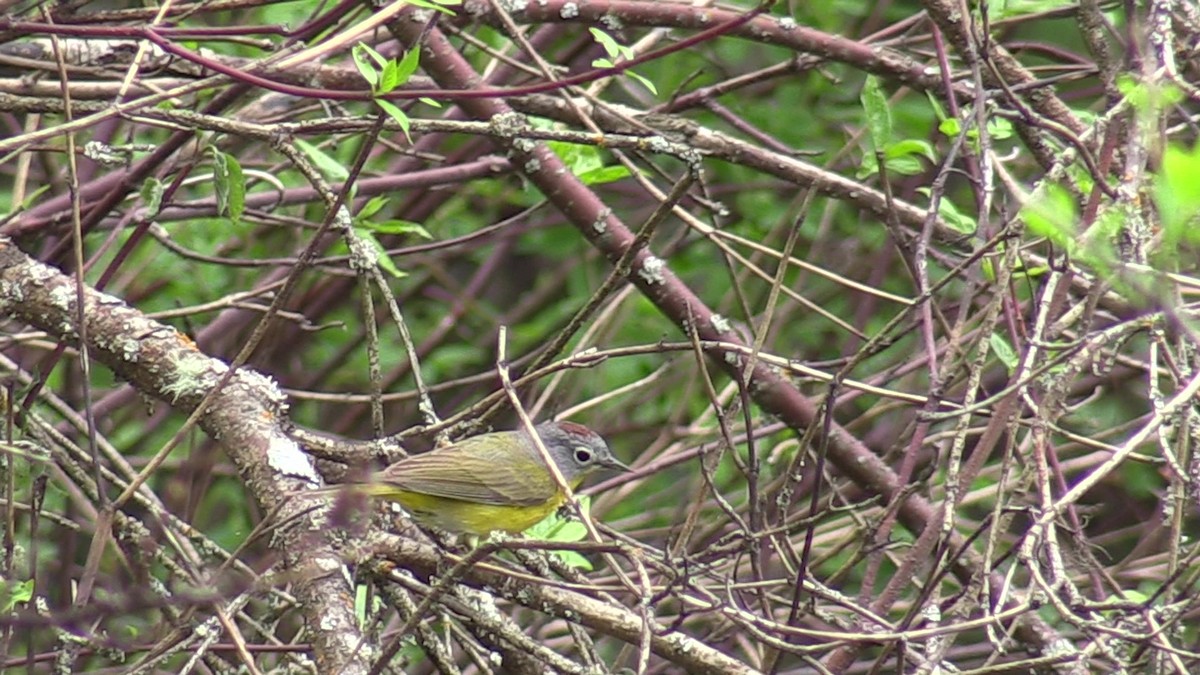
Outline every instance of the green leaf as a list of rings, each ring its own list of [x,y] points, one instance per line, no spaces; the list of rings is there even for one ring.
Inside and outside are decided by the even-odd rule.
[[[410,121],[407,115],[395,105],[389,101],[382,99],[375,99],[375,102],[394,120],[398,123],[410,144],[413,142],[409,132],[410,126]]]
[[[20,205],[14,205],[9,202],[9,210],[6,215],[10,215],[18,211],[22,211],[27,209],[34,204],[41,195],[51,189],[51,184],[44,184],[26,194]],[[4,196],[11,199],[11,193]]]
[[[948,117],[940,102],[932,92],[925,90],[925,95],[927,100],[930,104],[935,116],[940,122],[945,121]]]
[[[152,176],[146,179],[143,183],[140,191],[140,195],[145,206],[148,217],[152,218],[159,213],[161,206],[164,189],[162,182]]]
[[[386,249],[370,230],[366,228],[357,227],[353,229],[357,235],[370,244],[377,251],[376,261],[379,267],[390,274],[395,278],[400,279],[409,275],[397,267],[394,262],[388,254]]]
[[[1091,172],[1081,162],[1076,162],[1067,167],[1067,175],[1070,177],[1066,184],[1075,184],[1077,191],[1081,194],[1087,194],[1093,191],[1095,185],[1095,181]]]
[[[1115,244],[1130,219],[1123,206],[1102,207],[1097,215],[1094,223],[1078,240],[1082,251],[1081,256],[1095,266],[1106,266],[1116,259],[1118,255]]]
[[[1161,166],[1154,187],[1154,197],[1162,223],[1164,236],[1164,248],[1173,248],[1176,243],[1182,241],[1194,242],[1200,238],[1194,221],[1200,213],[1200,170],[1200,144],[1188,151],[1176,145],[1169,145],[1163,153]]]
[[[952,229],[963,234],[972,234],[977,230],[978,224],[974,218],[964,213],[960,212],[957,208],[950,200],[944,198],[939,201],[939,215],[948,226]]]
[[[234,223],[239,222],[245,208],[245,181],[243,172],[239,162],[231,155],[222,152],[214,147],[209,147],[214,159],[214,174],[218,211],[229,216]]]
[[[994,263],[991,258],[983,258],[981,261],[981,269],[985,279],[989,282],[994,282],[996,279]]]
[[[549,541],[556,541],[569,542],[580,541],[586,537],[586,527],[574,519],[561,517],[557,512],[541,522],[545,527],[541,530],[542,538]],[[578,498],[581,512],[587,517],[590,513],[591,497],[583,496]]]
[[[386,66],[389,60],[370,46],[364,43],[359,43],[357,46],[361,47],[364,52],[373,60],[375,61],[376,67],[381,69]]]
[[[913,156],[885,157],[885,163],[890,173],[902,175],[916,175],[922,173],[925,169],[923,164]],[[873,153],[863,154],[859,168],[856,172],[856,178],[863,179],[878,173],[878,164],[877,155]]]
[[[585,557],[576,551],[562,550],[549,552],[561,560],[566,566],[587,571],[591,571],[593,567],[592,563]]]
[[[334,158],[310,143],[301,139],[296,139],[296,144],[313,162],[326,178],[335,182],[343,182],[349,178],[349,171]]]
[[[553,541],[571,542],[580,541],[586,538],[587,534],[586,526],[581,522],[571,519],[566,519],[560,518],[557,526],[552,536]]]
[[[594,169],[578,174],[579,180],[586,185],[598,185],[617,181],[629,177],[632,173],[624,166],[608,166]]]
[[[366,625],[368,604],[368,599],[370,596],[370,587],[366,584],[356,584],[355,589],[354,611],[360,627]]]
[[[383,67],[379,82],[377,89],[377,93],[387,94],[394,90],[400,81],[398,65],[395,61],[388,61]]]
[[[1035,280],[1044,276],[1051,270],[1046,266],[1038,266],[1028,267],[1018,264],[1013,274],[1014,278],[1018,278],[1022,277]]]
[[[658,95],[657,89],[653,83],[645,77],[631,70],[628,70],[627,74],[638,81],[644,86],[654,95]]]
[[[615,58],[622,54],[620,45],[609,35],[603,31],[591,26],[589,29],[597,43],[601,45],[610,58]]]
[[[909,139],[890,144],[886,147],[885,157],[889,159],[911,156],[912,155],[920,155],[926,158],[931,162],[936,162],[936,156],[933,147],[929,142],[919,139]]]
[[[873,153],[865,153],[862,157],[859,167],[855,174],[858,179],[865,179],[877,173],[879,169],[877,154]]]
[[[544,541],[570,542],[583,541],[587,536],[587,530],[584,524],[571,518],[564,518],[556,512],[551,514],[525,532],[526,537]],[[569,566],[589,571],[593,568],[591,562],[576,551],[549,551]],[[580,497],[579,502],[582,511],[586,514],[590,511],[590,499],[586,497]]]
[[[1074,251],[1077,218],[1076,203],[1064,187],[1052,183],[1036,193],[1021,210],[1020,215],[1026,223],[1028,231],[1036,236],[1044,237],[1070,253]]]
[[[990,9],[993,20],[1037,13],[1043,13],[1070,6],[1074,6],[1074,0],[1006,0],[1001,2],[994,2]]]
[[[1136,110],[1144,114],[1156,114],[1164,108],[1179,103],[1183,97],[1182,91],[1175,85],[1169,82],[1161,83],[1144,83],[1127,74],[1118,77],[1116,84],[1118,89]]]
[[[565,165],[569,167],[573,174],[577,175],[600,168],[605,164],[599,150],[594,146],[558,141],[551,141],[547,143],[548,147],[558,155]]]
[[[363,222],[360,226],[368,229],[373,232],[392,235],[405,234],[414,234],[425,239],[433,240],[432,236],[421,224],[410,221],[398,219],[393,219],[380,222],[373,222],[369,221]]]
[[[0,613],[6,614],[15,609],[18,604],[26,604],[32,599],[34,588],[33,579],[22,581],[0,580]]]
[[[407,82],[415,72],[419,65],[420,49],[410,49],[404,55],[397,65],[397,73],[399,77],[399,84],[403,84]]]
[[[1010,139],[1014,134],[1014,128],[1011,121],[1002,117],[991,116],[987,122],[988,132],[993,141]],[[938,131],[949,138],[954,138],[963,132],[963,124],[958,118],[946,117],[939,122]],[[972,126],[968,133],[968,138],[974,141],[978,141],[979,135],[978,128]]]
[[[437,11],[451,16],[455,15],[453,11],[448,10],[443,6],[456,6],[461,4],[461,0],[435,0],[431,2],[428,0],[406,0],[407,3],[415,7],[420,7]]]
[[[587,185],[593,185],[611,182],[628,177],[631,173],[624,167],[619,165],[605,166],[604,159],[600,150],[594,146],[560,141],[548,141],[547,145],[576,176]]]
[[[389,198],[381,194],[370,199],[355,216],[356,220],[367,221],[384,207],[388,203]]]
[[[869,133],[874,149],[878,151],[887,147],[892,135],[892,124],[891,113],[887,100],[880,87],[878,78],[870,74],[866,79],[860,96],[860,100],[864,108]]]
[[[374,90],[379,78],[377,68],[367,61],[369,47],[364,44],[358,43],[352,49],[352,58],[356,67],[364,79],[370,86]]]
[[[989,336],[989,345],[992,351],[1005,366],[1009,375],[1013,374],[1018,364],[1019,360],[1018,354],[1006,338],[998,334],[994,333]]]
[[[990,117],[987,123],[988,131],[993,140],[1005,140],[1011,138],[1015,133],[1013,124],[1009,119],[1002,117]]]
[[[913,157],[898,157],[886,159],[885,163],[890,173],[902,175],[916,175],[923,172],[924,168],[920,161]]]
[[[963,234],[971,234],[975,232],[978,226],[974,218],[959,211],[951,201],[944,197],[938,201],[939,215],[948,227]],[[930,190],[926,188],[919,188],[917,192],[926,196],[930,196]]]
[[[229,200],[228,204],[230,217],[235,223],[239,221],[245,210],[245,202],[246,186],[244,174],[240,164],[233,155],[227,155],[230,180]]]

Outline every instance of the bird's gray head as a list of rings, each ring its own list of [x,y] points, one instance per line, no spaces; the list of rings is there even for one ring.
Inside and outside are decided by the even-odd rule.
[[[577,484],[586,475],[596,469],[603,468],[626,471],[631,469],[615,458],[603,438],[583,425],[571,422],[560,421],[540,424],[535,428],[551,457],[568,483]]]

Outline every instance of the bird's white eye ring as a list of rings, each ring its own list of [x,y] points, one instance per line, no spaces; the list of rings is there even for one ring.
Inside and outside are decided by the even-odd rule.
[[[574,448],[574,457],[576,461],[582,464],[586,464],[591,462],[593,458],[593,454],[590,449],[582,446]]]

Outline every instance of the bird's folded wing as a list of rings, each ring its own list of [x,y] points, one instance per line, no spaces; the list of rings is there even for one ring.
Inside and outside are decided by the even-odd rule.
[[[473,444],[474,438],[469,438],[450,448],[451,452],[435,451],[411,457],[384,470],[376,479],[403,490],[440,497],[496,505],[530,506],[545,503],[557,493],[557,487],[542,462],[525,454],[514,460],[511,451],[498,451],[489,447],[492,443]]]

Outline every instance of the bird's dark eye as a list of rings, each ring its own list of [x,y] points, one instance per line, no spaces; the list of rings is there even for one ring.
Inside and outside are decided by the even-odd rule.
[[[578,447],[574,449],[574,457],[577,462],[581,464],[586,464],[592,461],[593,457],[591,450],[583,447]]]

